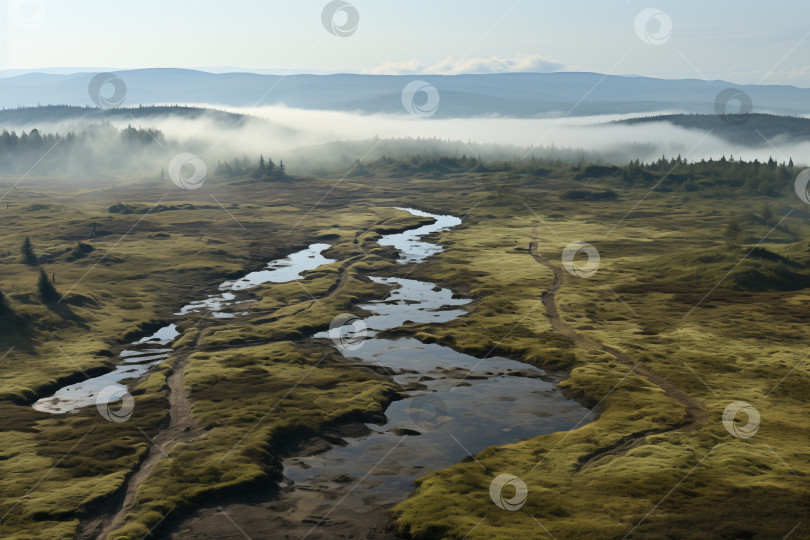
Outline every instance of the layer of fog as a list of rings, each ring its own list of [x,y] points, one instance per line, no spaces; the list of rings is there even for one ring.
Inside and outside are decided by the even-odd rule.
[[[568,162],[589,162],[623,164],[636,159],[648,162],[663,156],[672,157],[680,155],[690,161],[733,156],[747,160],[773,158],[781,162],[792,158],[798,163],[809,163],[810,142],[800,143],[772,140],[758,148],[749,148],[723,140],[710,133],[678,127],[665,122],[619,125],[609,122],[637,115],[610,115],[548,119],[482,118],[420,118],[406,114],[362,114],[270,106],[257,108],[216,108],[249,116],[242,121],[232,123],[209,116],[193,119],[176,116],[161,116],[140,118],[114,117],[108,121],[118,129],[129,126],[159,129],[171,143],[157,152],[155,159],[168,161],[175,150],[197,153],[213,167],[217,161],[241,157],[257,161],[260,154],[277,161],[284,160],[291,174],[337,169],[358,159],[362,161],[382,157],[407,157],[414,154],[447,154],[480,156],[487,160],[513,160],[530,157],[552,158]],[[81,130],[74,120],[48,125],[35,125],[43,133]],[[144,164],[143,170],[159,171],[165,163]],[[34,125],[6,126],[1,129],[30,129]],[[202,107],[206,104],[186,104]],[[666,114],[678,111],[661,111]]]
[[[465,144],[512,146],[516,148],[504,150],[503,158],[512,159],[534,155],[548,156],[561,149],[579,150],[595,160],[620,164],[636,159],[651,161],[663,155],[674,157],[678,155],[693,161],[732,155],[746,160],[774,158],[782,162],[792,157],[806,163],[810,149],[810,142],[800,143],[771,140],[757,148],[750,148],[727,141],[701,130],[692,130],[661,122],[617,126],[611,122],[640,116],[636,114],[524,119],[512,118],[420,118],[407,114],[391,115],[381,114],[369,115],[345,112],[299,109],[276,106],[254,108],[226,108],[222,110],[253,116],[268,121],[274,130],[283,129],[289,134],[271,145],[283,154],[300,147],[314,147],[336,141],[371,141],[366,152],[359,153],[355,158],[375,157],[373,139],[427,138],[458,142],[460,153],[475,154],[474,148]],[[266,143],[254,144],[262,139],[261,133],[251,133],[268,129],[254,123],[239,131],[248,135],[242,148],[255,148],[254,153],[268,147]],[[169,137],[182,137],[184,128],[177,129],[170,123],[161,127]],[[662,111],[656,114],[676,114],[683,111]]]

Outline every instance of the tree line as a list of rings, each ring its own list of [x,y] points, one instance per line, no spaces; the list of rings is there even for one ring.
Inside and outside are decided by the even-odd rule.
[[[219,178],[225,178],[229,179],[236,178],[247,177],[262,181],[287,180],[289,178],[286,172],[286,167],[282,160],[277,164],[269,157],[265,159],[264,155],[260,155],[258,161],[252,161],[246,157],[241,158],[236,158],[230,161],[219,161],[214,171],[214,175]]]
[[[147,151],[164,149],[167,143],[161,130],[137,128],[130,126],[120,130],[107,123],[89,125],[81,132],[70,131],[66,133],[41,133],[37,128],[20,132],[4,130],[0,134],[0,173],[14,174],[28,171],[36,167],[35,173],[63,174],[69,171],[76,173],[92,173],[108,170],[127,170]]]
[[[403,159],[382,158],[361,163],[356,161],[345,173],[349,177],[376,176],[385,177],[450,178],[460,175],[480,176],[488,190],[502,192],[513,191],[524,183],[547,178],[569,179],[585,185],[597,182],[608,187],[653,189],[659,192],[684,192],[709,197],[744,195],[780,196],[789,192],[799,169],[790,158],[780,163],[770,157],[765,163],[758,160],[746,161],[732,156],[690,162],[679,155],[673,158],[662,157],[648,163],[637,159],[622,165],[563,165],[556,159],[533,158],[511,161],[496,160],[490,161],[464,155],[460,157],[434,157],[422,155]],[[583,190],[570,190],[564,198],[613,200],[617,196],[610,190],[596,194]]]

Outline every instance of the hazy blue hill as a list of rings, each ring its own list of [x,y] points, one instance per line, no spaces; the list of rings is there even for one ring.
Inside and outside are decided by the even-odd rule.
[[[245,115],[201,107],[171,106],[149,106],[106,109],[95,107],[86,107],[63,105],[49,105],[38,107],[28,107],[0,110],[0,128],[5,124],[18,125],[67,121],[72,120],[77,121],[81,119],[89,122],[122,119],[130,119],[134,120],[160,116],[172,116],[190,119],[195,119],[203,117],[229,125],[245,119]]]
[[[262,75],[247,73],[214,74],[200,71],[180,69],[142,69],[118,72],[129,88],[125,105],[180,103],[203,103],[216,105],[245,106],[279,104],[305,108],[375,112],[402,112],[401,91],[408,82],[419,79],[434,85],[442,94],[438,116],[477,116],[497,114],[508,116],[527,117],[566,112],[579,102],[572,114],[635,113],[674,110],[698,113],[712,113],[717,94],[728,87],[738,88],[750,95],[756,110],[787,114],[810,114],[810,90],[788,86],[735,85],[721,81],[655,79],[646,77],[608,76],[595,73],[527,73],[443,76],[438,75],[396,76],[344,74],[328,75]],[[43,104],[93,105],[86,90],[95,73],[80,73],[68,75],[33,73],[0,79],[0,106],[5,108]]]
[[[739,124],[730,123],[725,121],[716,115],[680,114],[672,115],[659,115],[628,119],[616,122],[620,124],[635,125],[659,122],[664,122],[684,128],[705,131],[712,130],[712,134],[732,142],[758,147],[768,144],[766,140],[775,141],[779,139],[790,141],[806,141],[810,136],[810,119],[793,116],[785,116],[757,113],[751,115],[747,120]]]

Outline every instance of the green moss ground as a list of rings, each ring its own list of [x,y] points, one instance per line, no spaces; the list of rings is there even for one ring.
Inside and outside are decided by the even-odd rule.
[[[185,335],[173,346],[188,357],[184,381],[195,419],[207,432],[202,440],[176,446],[140,487],[131,514],[112,538],[142,538],[169,510],[182,513],[204,499],[275,481],[281,449],[335,421],[378,416],[398,389],[375,371],[351,367],[323,348],[295,340],[327,325],[359,300],[379,295],[384,289],[364,279],[365,273],[408,275],[443,285],[474,299],[468,316],[440,325],[409,325],[405,331],[479,356],[500,354],[569,374],[561,386],[568,395],[598,408],[599,419],[575,430],[481,452],[474,461],[425,475],[412,495],[393,511],[398,528],[418,538],[518,538],[544,527],[557,538],[660,538],[781,538],[806,517],[808,458],[806,330],[808,291],[800,281],[807,272],[807,212],[788,196],[771,204],[795,212],[759,246],[765,248],[734,267],[773,225],[748,219],[740,248],[725,247],[721,233],[729,212],[761,207],[764,198],[741,196],[729,202],[654,191],[636,211],[611,231],[646,190],[625,189],[617,201],[564,201],[558,194],[579,185],[566,173],[528,180],[506,195],[482,190],[483,181],[474,174],[449,175],[442,180],[385,178],[307,180],[302,184],[214,184],[198,192],[170,192],[153,214],[109,214],[106,208],[119,202],[150,209],[167,191],[138,183],[102,189],[79,185],[66,189],[42,181],[15,195],[0,232],[0,286],[25,326],[0,336],[1,371],[0,492],[0,535],[10,538],[69,538],[129,476],[147,451],[148,440],[166,419],[168,362],[135,389],[136,413],[127,423],[109,424],[93,409],[58,417],[34,412],[27,404],[63,378],[109,365],[105,350],[118,352],[142,323],[174,320],[176,308],[214,291],[218,283],[322,238],[335,245],[327,254],[339,261],[311,273],[300,283],[265,285],[256,290],[249,326],[236,321],[182,321]],[[708,415],[697,430],[673,430],[683,419],[684,407],[607,353],[585,350],[553,331],[539,298],[552,286],[552,273],[529,254],[530,240],[557,265],[564,245],[585,239],[599,249],[603,261],[595,278],[570,280],[556,296],[561,317],[584,337],[616,348],[703,403]],[[464,216],[464,225],[435,237],[447,250],[412,269],[394,265],[391,250],[374,246],[379,233],[419,221],[386,207],[407,205]],[[63,294],[77,281],[64,307],[45,307],[35,298],[37,270],[20,264],[19,246],[27,235]],[[724,407],[736,399],[750,402],[763,414],[760,429],[752,439],[732,438],[719,421]],[[498,509],[489,498],[489,481],[502,472],[518,475],[530,487],[527,503],[518,513]],[[586,459],[636,433],[663,429],[630,449]],[[96,248],[83,259],[69,257],[79,240]],[[337,186],[311,214],[312,196]],[[92,220],[104,235],[87,239]]]

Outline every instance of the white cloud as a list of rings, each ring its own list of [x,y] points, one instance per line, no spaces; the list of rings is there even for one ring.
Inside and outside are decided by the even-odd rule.
[[[512,57],[494,56],[483,58],[457,59],[451,56],[431,66],[427,66],[415,60],[397,62],[389,61],[367,72],[374,74],[398,75],[427,74],[443,74],[452,75],[466,73],[484,74],[489,73],[532,72],[553,72],[565,69],[565,65],[550,58],[534,54],[525,54]]]
[[[425,65],[415,60],[410,60],[400,62],[388,61],[377,67],[367,71],[368,73],[382,75],[400,75],[421,74],[425,72]]]

